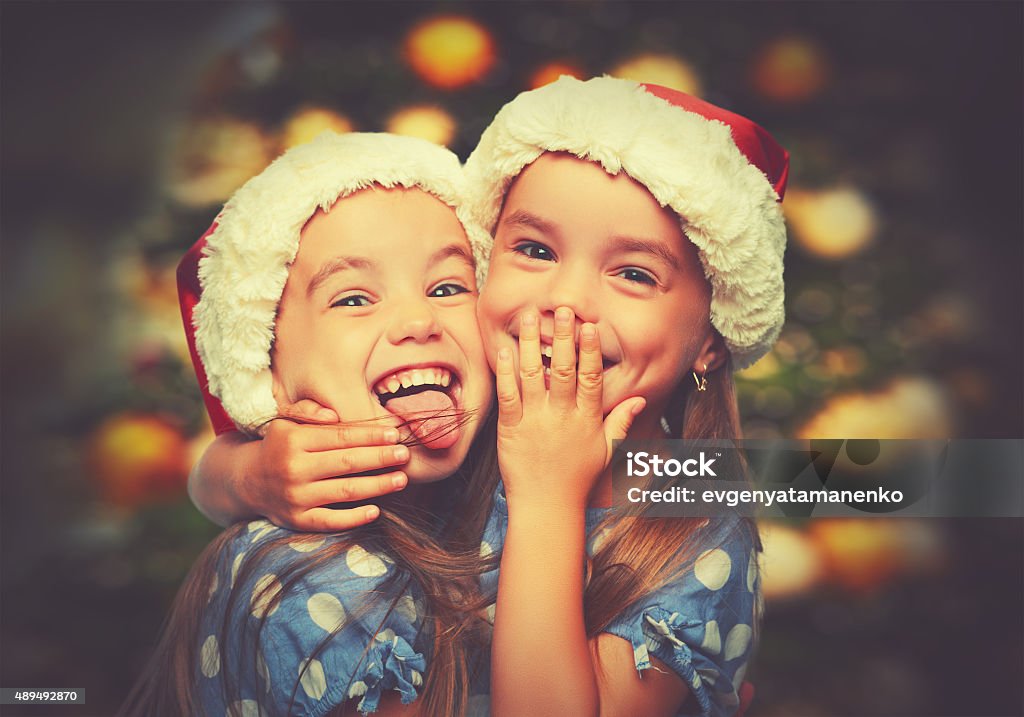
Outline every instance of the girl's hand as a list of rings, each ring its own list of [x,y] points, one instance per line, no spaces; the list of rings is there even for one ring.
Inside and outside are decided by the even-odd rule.
[[[537,501],[575,508],[586,507],[591,490],[611,459],[612,440],[624,439],[632,422],[646,404],[644,398],[631,398],[619,403],[605,419],[602,412],[603,370],[601,347],[596,325],[585,323],[580,328],[578,373],[576,363],[575,318],[571,309],[560,307],[555,314],[549,389],[545,384],[545,372],[541,354],[538,316],[532,313],[524,314],[520,318],[518,386],[510,347],[502,347],[497,356],[498,440],[499,463],[509,501]]]
[[[375,506],[341,509],[326,508],[333,503],[367,500],[400,490],[407,484],[407,477],[400,469],[373,476],[344,477],[348,474],[397,467],[408,461],[409,448],[397,444],[399,434],[395,429],[383,426],[339,425],[337,414],[311,401],[300,401],[283,413],[284,417],[271,421],[262,440],[250,440],[236,431],[221,435],[208,447],[189,477],[189,493],[197,507],[214,522],[225,525],[258,516],[267,518],[278,526],[297,531],[338,531],[353,528],[376,519],[380,510]]]
[[[397,444],[400,435],[395,428],[380,426],[344,425],[337,423],[337,414],[312,402],[300,401],[284,412],[284,417],[271,422],[260,444],[260,458],[247,483],[248,502],[254,511],[281,527],[299,531],[336,531],[349,529],[373,521],[380,514],[376,505],[345,509],[324,508],[330,504],[368,500],[403,489],[407,483],[407,476],[399,469],[378,475],[346,477],[350,474],[399,466],[409,461],[409,448]],[[302,422],[303,418],[320,423]]]

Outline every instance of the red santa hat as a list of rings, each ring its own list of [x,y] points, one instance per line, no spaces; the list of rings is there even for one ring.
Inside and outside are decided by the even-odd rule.
[[[747,367],[769,350],[784,324],[783,257],[787,236],[780,204],[788,178],[788,154],[764,129],[747,119],[676,90],[606,76],[585,81],[564,77],[549,85],[520,94],[500,110],[465,165],[473,215],[485,227],[493,232],[508,188],[521,171],[545,152],[566,152],[601,165],[612,176],[622,171],[645,186],[661,205],[671,207],[679,216],[684,233],[696,246],[712,291],[711,322],[725,340],[736,369]]]
[[[457,157],[447,149],[416,138],[371,133],[323,134],[309,143],[291,149],[240,188],[226,204],[205,240],[197,272],[202,294],[196,303],[193,292],[181,283],[186,270],[179,270],[179,293],[188,333],[190,312],[194,329],[194,358],[201,360],[196,372],[208,382],[203,390],[219,400],[225,412],[239,429],[253,434],[279,411],[272,393],[270,356],[277,310],[304,225],[319,210],[328,211],[337,200],[370,186],[418,188],[433,195],[456,210],[476,257],[478,280],[483,274],[491,239],[481,227],[468,219],[461,207],[465,193],[463,172]],[[206,400],[215,422],[219,414],[213,401]]]

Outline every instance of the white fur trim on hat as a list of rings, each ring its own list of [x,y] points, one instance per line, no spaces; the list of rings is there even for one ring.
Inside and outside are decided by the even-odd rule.
[[[564,76],[552,84],[519,95],[500,110],[465,165],[473,213],[483,226],[493,231],[509,186],[524,168],[546,151],[562,151],[599,164],[612,176],[622,170],[645,186],[662,206],[669,206],[680,216],[683,232],[696,246],[712,291],[711,322],[724,338],[736,370],[748,367],[771,348],[784,322],[783,257],[787,236],[777,193],[765,175],[738,150],[727,125],[684,110],[648,92],[636,82],[606,77],[582,81]]]
[[[239,429],[253,434],[279,411],[272,393],[270,356],[277,310],[304,224],[320,209],[326,211],[339,199],[370,186],[420,188],[457,210],[476,259],[478,280],[483,278],[491,239],[461,208],[465,194],[463,173],[458,158],[446,149],[420,139],[385,134],[363,133],[338,134],[324,133],[309,143],[292,148],[238,190],[222,209],[198,267],[202,294],[194,312],[196,346],[208,379],[210,393],[218,398]]]

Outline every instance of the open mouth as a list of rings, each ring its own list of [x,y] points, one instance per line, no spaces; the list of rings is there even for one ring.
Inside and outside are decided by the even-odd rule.
[[[373,390],[383,408],[400,419],[413,432],[420,443],[429,449],[436,450],[448,448],[456,443],[460,434],[461,417],[459,407],[461,396],[461,383],[457,373],[449,367],[438,365],[429,365],[403,368],[385,375],[373,383]]]

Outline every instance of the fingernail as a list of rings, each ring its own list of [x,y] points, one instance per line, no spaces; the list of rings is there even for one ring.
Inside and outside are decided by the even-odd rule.
[[[396,442],[399,437],[399,432],[395,429],[386,429],[384,433],[384,440],[387,442]]]
[[[406,446],[402,445],[398,445],[393,448],[393,455],[396,460],[404,460],[408,458],[409,454],[409,450]]]
[[[405,474],[400,474],[392,477],[392,483],[395,488],[401,488],[405,486],[407,480]]]
[[[630,412],[632,416],[636,416],[643,411],[646,406],[646,400],[642,398],[632,404],[633,405]]]
[[[584,324],[581,328],[581,338],[591,339],[596,336],[596,327],[592,324]]]
[[[375,506],[370,506],[366,508],[365,515],[368,520],[372,520],[376,519],[379,515],[379,508]]]
[[[565,307],[561,307],[556,310],[555,318],[557,322],[566,323],[571,320],[572,314],[571,310]]]
[[[521,316],[521,325],[531,327],[536,325],[537,319],[536,315],[532,313],[528,313]]]

